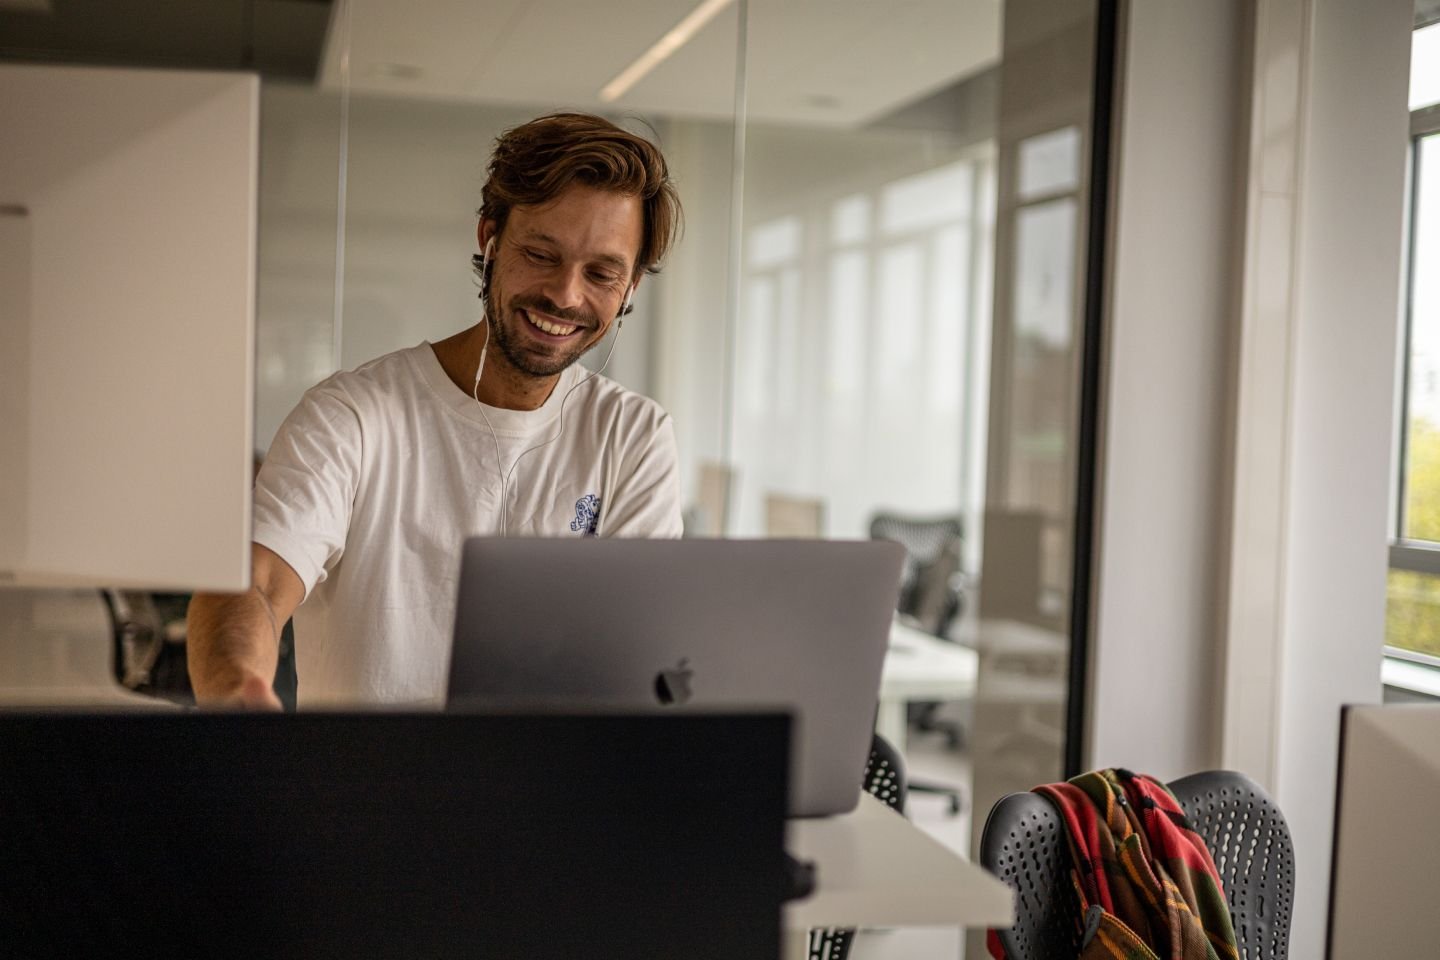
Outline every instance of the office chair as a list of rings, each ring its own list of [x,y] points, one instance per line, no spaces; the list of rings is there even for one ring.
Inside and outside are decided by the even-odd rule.
[[[1015,890],[1015,923],[1010,929],[997,931],[1008,960],[1070,960],[1078,955],[1082,939],[1081,918],[1078,899],[1070,881],[1071,861],[1064,824],[1056,808],[1042,795],[1031,792],[1010,794],[1002,798],[991,811],[983,829],[980,850],[980,864]]]
[[[872,741],[872,749],[864,771],[863,789],[899,813],[903,813],[907,789],[903,760],[898,751],[877,734]],[[854,929],[815,929],[809,933],[808,960],[846,960],[855,934]]]
[[[959,580],[960,548],[962,540],[962,525],[959,517],[951,516],[929,519],[908,518],[894,514],[878,513],[870,521],[870,537],[899,543],[906,551],[896,612],[913,618],[922,630],[946,640],[949,628],[964,606]],[[911,721],[921,731],[944,733],[951,749],[958,749],[962,740],[962,730],[958,724],[941,720],[936,716],[941,703],[913,703]],[[958,815],[963,806],[959,786],[915,780],[909,786],[914,792],[938,795],[948,799],[950,815]]]
[[[943,638],[963,607],[963,596],[958,579],[963,525],[957,516],[923,519],[904,517],[896,514],[878,513],[872,517],[869,529],[871,539],[883,539],[901,544],[906,551],[897,610],[916,619],[923,629]]]
[[[1295,882],[1294,848],[1285,818],[1263,789],[1243,774],[1229,771],[1208,771],[1189,775],[1168,784],[1197,832],[1204,839],[1214,859],[1229,906],[1237,942],[1245,960],[1286,960]]]
[[[164,651],[164,637],[160,616],[150,594],[138,591],[101,590],[100,595],[105,605],[112,631],[112,664],[116,683],[136,692],[146,692],[152,681],[152,674]]]
[[[1294,850],[1283,815],[1259,786],[1243,775],[1226,770],[1191,774],[1168,785],[1216,860],[1241,955],[1248,960],[1286,960],[1294,887]],[[1079,904],[1070,878],[1071,858],[1062,820],[1049,800],[1034,792],[1009,794],[994,806],[982,832],[980,863],[1016,891],[1016,925],[997,933],[1008,960],[1068,960],[1078,954],[1082,934]]]

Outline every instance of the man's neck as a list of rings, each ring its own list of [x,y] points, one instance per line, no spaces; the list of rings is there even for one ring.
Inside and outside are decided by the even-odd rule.
[[[485,368],[478,389],[478,397],[481,403],[497,408],[528,411],[538,409],[546,402],[560,378],[559,374],[547,377],[537,377],[516,369],[498,348],[485,351]],[[432,345],[433,351],[450,380],[467,395],[475,396],[475,372],[485,343],[486,327],[482,323]]]

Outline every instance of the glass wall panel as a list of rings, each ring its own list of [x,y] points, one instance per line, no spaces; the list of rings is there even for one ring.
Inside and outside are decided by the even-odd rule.
[[[348,367],[423,339],[438,340],[476,321],[469,265],[484,160],[497,133],[536,114],[565,107],[604,113],[655,136],[666,151],[687,209],[686,234],[660,276],[644,284],[606,374],[659,400],[676,420],[684,495],[693,532],[757,537],[813,526],[824,536],[867,537],[884,517],[958,525],[929,574],[938,586],[909,615],[978,668],[979,679],[942,706],[914,705],[928,729],[896,734],[913,743],[918,767],[983,811],[997,795],[1061,776],[1069,642],[1084,251],[1095,17],[1092,3],[1057,10],[1032,0],[948,0],[883,11],[870,5],[752,0],[723,4],[662,3],[585,12],[549,3],[401,14],[378,0],[360,0],[338,8],[316,95],[342,98],[345,127],[335,364]],[[694,31],[612,100],[605,91],[668,27],[689,22]],[[936,826],[959,849],[972,844],[969,815]],[[855,51],[866,50],[866,70],[855,70]]]
[[[471,266],[485,165],[498,134],[547,111],[598,112],[653,138],[665,152],[685,208],[685,231],[658,276],[644,279],[617,344],[603,343],[582,361],[658,401],[675,420],[688,533],[902,538],[915,559],[886,675],[893,678],[917,643],[948,666],[949,688],[918,703],[882,686],[879,728],[905,751],[915,785],[910,816],[967,855],[995,798],[1061,776],[1070,643],[1084,277],[1096,16],[1094,1],[930,0],[884,5],[854,0],[638,0],[582,6],[557,0],[337,0],[308,67],[267,74],[262,94],[255,445],[262,451],[303,391],[336,370],[471,327],[479,308]],[[956,932],[891,941],[892,956],[955,956]]]
[[[919,574],[903,598],[897,630],[888,667],[902,672],[908,644],[933,644],[958,679],[941,701],[910,703],[882,684],[881,733],[899,740],[916,782],[940,793],[911,793],[909,815],[947,844],[969,853],[990,804],[1004,794],[1063,776],[1077,479],[1084,276],[1096,15],[1093,2],[1058,6],[1031,0],[946,0],[890,7],[816,0],[749,0],[747,29],[740,296],[729,449],[733,486],[732,536],[778,535],[771,503],[781,497],[818,504],[826,537],[887,536],[905,541]],[[884,935],[897,955],[955,955],[955,937],[909,931]],[[965,811],[952,817],[946,790],[959,791]]]
[[[676,422],[687,502],[695,501],[702,465],[725,461],[723,422],[732,393],[724,365],[729,350],[731,191],[736,174],[733,138],[739,15],[734,5],[717,8],[701,23],[691,18],[688,40],[661,60],[644,54],[669,28],[684,24],[696,5],[685,0],[580,8],[562,2],[453,4],[437,0],[408,8],[376,0],[353,0],[338,7],[315,96],[339,96],[345,101],[344,184],[336,366],[348,368],[422,341],[436,342],[476,323],[480,315],[469,257],[477,252],[476,215],[492,145],[501,132],[545,113],[568,110],[599,113],[661,145],[685,206],[685,230],[658,275],[643,280],[621,331],[613,332],[581,361],[595,370],[609,357],[606,376],[661,401]],[[783,308],[801,294],[783,262],[795,255],[799,223],[775,222],[753,254],[769,273],[766,285],[744,292],[757,316],[791,317]],[[788,356],[801,350],[801,331],[793,325],[775,330]],[[772,396],[776,384],[761,380],[753,389],[755,398]],[[762,379],[775,365],[769,356],[752,370]]]

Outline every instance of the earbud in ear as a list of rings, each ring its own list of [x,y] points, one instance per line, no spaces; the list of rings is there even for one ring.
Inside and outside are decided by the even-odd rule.
[[[631,285],[627,290],[626,294],[619,312],[616,317],[622,317],[630,314],[633,310],[632,302],[635,291],[635,285]]]
[[[479,297],[484,300],[488,291],[489,280],[493,269],[493,262],[492,257],[496,239],[492,236],[487,243],[483,254],[472,255],[472,269],[478,279]]]

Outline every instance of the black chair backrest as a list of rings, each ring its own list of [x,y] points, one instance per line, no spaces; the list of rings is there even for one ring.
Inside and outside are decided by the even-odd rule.
[[[895,810],[903,812],[907,786],[903,759],[895,747],[877,734],[872,741],[872,749],[866,764],[863,781],[863,789]]]
[[[1229,771],[1208,771],[1187,776],[1169,784],[1198,834],[1204,838],[1216,864],[1229,907],[1242,960],[1286,960],[1295,880],[1294,850],[1288,827],[1279,809],[1260,786],[1242,774]]]
[[[897,610],[920,619],[925,629],[941,635],[955,613],[955,599],[949,596],[948,580],[958,570],[963,527],[959,517],[916,518],[880,513],[871,518],[870,537],[900,543],[906,551]]]
[[[1214,858],[1232,917],[1241,960],[1286,960],[1294,886],[1294,854],[1288,828],[1280,811],[1260,787],[1244,775],[1227,771],[1210,771],[1191,775],[1168,784]],[[992,809],[981,836],[981,864],[1016,891],[1016,924],[998,934],[1008,960],[1069,960],[1078,954],[1081,935],[1078,903],[1070,880],[1071,860],[1063,823],[1050,801],[1036,793],[1015,793],[1002,798]]]
[[[992,808],[983,830],[980,852],[981,864],[1015,890],[1015,926],[998,932],[1007,960],[1070,960],[1078,955],[1082,932],[1078,920],[1080,909],[1070,880],[1071,860],[1063,821],[1051,802],[1038,793],[1015,793],[1004,797]]]

